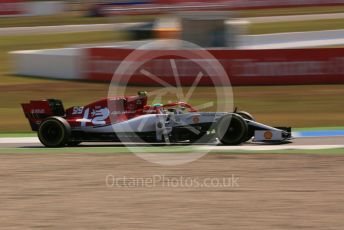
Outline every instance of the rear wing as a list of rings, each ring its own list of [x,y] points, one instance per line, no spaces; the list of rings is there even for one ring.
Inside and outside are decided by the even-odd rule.
[[[37,131],[40,124],[44,119],[50,116],[58,116],[62,117],[65,116],[65,111],[62,103],[61,100],[55,99],[48,99],[46,100],[36,100],[21,104],[22,107],[24,112],[25,116],[29,121],[32,131]]]

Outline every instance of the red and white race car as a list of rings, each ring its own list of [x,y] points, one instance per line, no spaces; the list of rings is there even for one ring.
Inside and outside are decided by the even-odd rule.
[[[40,100],[22,104],[25,115],[29,121],[33,131],[37,131],[41,143],[47,147],[75,146],[82,142],[164,142],[168,143],[181,142],[187,142],[208,143],[217,139],[224,145],[237,145],[250,140],[257,142],[284,142],[291,139],[291,128],[287,127],[276,128],[256,122],[250,114],[246,112],[199,112],[187,103],[181,102],[166,104],[147,105],[147,92],[139,92],[137,96],[121,97],[109,97],[84,106],[75,106],[65,110],[61,101],[54,99]]]

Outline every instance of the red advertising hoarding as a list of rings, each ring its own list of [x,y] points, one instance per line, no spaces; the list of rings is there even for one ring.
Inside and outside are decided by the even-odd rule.
[[[263,8],[284,7],[307,6],[312,6],[331,5],[344,4],[344,1],[340,0],[214,0],[210,2],[213,3],[225,3],[233,9],[246,8],[246,9],[255,8]],[[155,0],[151,3],[162,4],[176,4],[197,3],[201,3],[205,4],[210,3],[208,0]]]
[[[20,15],[24,13],[24,8],[23,3],[26,1],[22,0],[0,0],[0,16],[9,16]]]
[[[130,4],[123,6],[124,5],[119,6],[114,4],[103,5],[102,10],[105,15],[112,15],[135,14],[143,14],[166,13],[180,11],[193,11],[195,10],[200,11],[207,10],[205,11],[214,10],[235,10],[258,9],[270,8],[291,7],[320,6],[344,5],[344,0],[216,0],[212,1],[200,0],[151,0],[153,1],[144,2],[147,4]]]
[[[312,49],[290,49],[268,50],[208,50],[223,67],[229,78],[232,85],[275,85],[298,84],[327,84],[344,83],[344,48],[316,48]],[[142,68],[171,84],[175,85],[175,79],[170,64],[170,59],[174,59],[177,67],[180,80],[183,85],[191,85],[196,79],[201,70],[204,74],[198,85],[212,85],[212,80],[207,74],[206,67],[202,66],[202,60],[198,60],[196,65],[194,61],[178,57],[178,51],[167,51],[173,53],[173,55],[165,55],[148,61],[142,65]],[[133,50],[128,49],[110,48],[89,48],[87,51],[87,57],[85,74],[85,78],[89,80],[110,82],[113,76],[116,81],[115,71],[121,63]],[[158,83],[144,75],[138,70],[131,75],[128,83],[134,85],[159,85]],[[150,52],[162,52],[156,50]]]

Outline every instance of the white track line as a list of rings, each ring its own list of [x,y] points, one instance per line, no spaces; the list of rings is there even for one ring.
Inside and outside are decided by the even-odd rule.
[[[252,144],[248,144],[250,145],[232,146],[224,146],[218,145],[220,146],[212,145],[199,146],[195,147],[201,150],[226,150],[231,151],[235,150],[244,151],[251,151],[284,150],[306,150],[327,149],[344,148],[344,145],[298,145],[286,144],[278,145],[258,144],[256,145]],[[36,144],[40,143],[39,139],[36,137],[13,137],[11,138],[0,138],[0,144]]]
[[[19,143],[17,144],[28,143],[40,143],[39,139],[36,137],[15,137],[11,138],[0,138],[0,144],[14,144]]]
[[[284,145],[255,145],[249,146],[245,145],[241,146],[199,146],[200,150],[226,150],[231,151],[235,150],[242,151],[258,151],[279,150],[310,150],[325,149],[329,149],[344,148],[344,145],[290,145],[286,144]]]

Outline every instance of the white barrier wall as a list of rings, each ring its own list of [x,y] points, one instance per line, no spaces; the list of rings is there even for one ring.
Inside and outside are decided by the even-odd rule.
[[[12,16],[10,17],[25,16],[33,16],[54,15],[59,14],[65,11],[66,10],[66,6],[64,2],[60,1],[35,1],[13,0],[0,0],[0,17],[7,17]]]
[[[306,32],[280,33],[272,34],[250,35],[245,35],[239,36],[238,43],[238,49],[277,49],[300,48],[312,47],[331,46],[340,46],[344,44],[344,30],[342,29],[340,30],[312,31]]]
[[[61,79],[82,79],[83,67],[83,57],[86,56],[82,54],[83,50],[79,48],[66,48],[62,49],[35,50],[25,51],[18,51],[10,52],[11,57],[13,74],[27,76],[33,76],[50,78]]]
[[[64,12],[65,8],[65,4],[63,2],[59,1],[48,1],[44,2],[41,1],[37,2],[28,2],[24,3],[24,8],[26,12],[26,16],[36,16],[53,15],[58,14]]]
[[[85,73],[90,66],[88,62],[87,48],[96,47],[123,48],[135,49],[146,43],[148,41],[140,41],[130,42],[119,42],[111,43],[101,46],[84,45],[74,48],[40,50],[18,51],[10,52],[10,56],[12,61],[12,73],[17,75],[43,77],[61,79],[85,79]],[[334,30],[332,31],[318,31],[276,34],[252,35],[243,35],[239,37],[238,49],[275,49],[298,48],[337,45],[344,45],[344,30]]]

